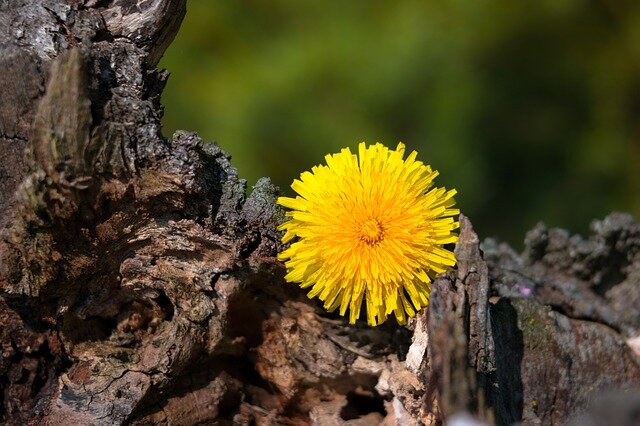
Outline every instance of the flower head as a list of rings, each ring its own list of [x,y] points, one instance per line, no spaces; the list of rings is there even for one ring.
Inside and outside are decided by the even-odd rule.
[[[350,310],[349,318],[352,325],[359,318],[363,299],[366,303],[367,322],[371,325],[379,325],[393,312],[400,325],[429,303],[432,277],[455,265],[454,254],[442,246],[458,240],[454,231],[460,225],[454,218],[460,210],[452,208],[456,191],[430,187],[438,173],[417,159],[415,150],[404,160],[405,146],[401,142],[394,151],[378,143],[367,147],[364,142],[359,145],[357,157],[347,148],[325,157],[326,163],[304,172],[290,185],[298,195],[294,198],[279,197],[277,203],[291,210],[285,214],[291,218],[278,228],[285,231],[282,241],[293,243],[278,255],[278,259],[285,262],[287,270],[286,281],[300,283],[301,288],[310,288],[309,297],[319,297],[330,312],[338,308],[341,316]]]

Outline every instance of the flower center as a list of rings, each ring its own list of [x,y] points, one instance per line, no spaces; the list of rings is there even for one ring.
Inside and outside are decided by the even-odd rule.
[[[384,235],[384,228],[377,219],[371,218],[364,222],[361,226],[359,230],[359,238],[363,241],[369,245],[375,245],[379,243],[383,239]]]

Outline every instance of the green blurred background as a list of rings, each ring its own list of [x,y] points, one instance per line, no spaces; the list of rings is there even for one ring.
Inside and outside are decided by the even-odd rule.
[[[591,218],[600,218],[613,210],[625,210],[640,218],[640,1],[634,0],[509,0],[387,1],[272,1],[190,0],[184,24],[160,64],[172,73],[164,95],[166,136],[178,129],[193,130],[229,151],[241,176],[252,184],[261,176],[269,176],[287,194],[291,182],[301,172],[323,161],[323,156],[346,146],[353,148],[362,140],[394,146],[400,140],[419,152],[419,158],[441,171],[437,184],[459,189],[458,206],[472,219],[481,237],[494,236],[520,247],[525,231],[539,221],[585,233]]]

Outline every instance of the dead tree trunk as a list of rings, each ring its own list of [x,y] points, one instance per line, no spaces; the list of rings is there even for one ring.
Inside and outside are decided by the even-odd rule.
[[[632,423],[633,408],[638,406],[640,303],[640,227],[627,215],[614,215],[594,224],[592,237],[587,241],[539,226],[528,234],[526,252],[520,257],[508,247],[487,240],[482,251],[468,219],[462,218],[457,270],[441,276],[434,285],[431,308],[406,327],[389,324],[373,329],[358,324],[354,327],[316,307],[296,286],[283,284],[283,267],[274,258],[280,239],[274,227],[282,218],[274,204],[275,190],[267,178],[259,181],[249,196],[225,152],[191,133],[178,132],[167,140],[160,131],[160,95],[168,74],[154,68],[185,14],[185,0],[74,0],[0,0],[0,311],[0,422],[11,424],[368,424],[435,424],[452,415],[465,412],[495,423],[562,424],[579,415],[606,389],[624,392],[591,413]]]

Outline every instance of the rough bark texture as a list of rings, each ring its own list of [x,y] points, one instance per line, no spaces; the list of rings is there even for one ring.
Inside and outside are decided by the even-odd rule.
[[[185,0],[112,1],[0,0],[0,294],[0,422],[11,424],[323,424],[435,424],[465,413],[487,423],[589,424],[637,424],[640,378],[640,227],[631,217],[617,213],[594,223],[588,240],[540,225],[528,234],[523,255],[488,239],[481,245],[468,220],[462,216],[457,269],[435,280],[430,308],[404,328],[390,322],[374,329],[358,324],[354,327],[318,307],[295,286],[283,283],[284,267],[275,260],[279,237],[274,227],[283,218],[274,204],[276,191],[266,178],[257,182],[250,195],[224,152],[189,132],[178,132],[169,140],[160,133],[160,95],[167,75],[154,67],[177,30],[185,10]]]
[[[619,391],[620,410],[611,410],[610,424],[635,424],[639,421],[640,355],[636,342],[639,333],[640,227],[628,214],[612,214],[603,220],[593,222],[591,236],[588,241],[558,229],[547,229],[542,223],[527,234],[524,253],[520,257],[507,245],[485,240],[481,251],[468,219],[463,217],[460,241],[457,246],[458,270],[438,277],[427,317],[430,339],[428,364],[424,377],[440,404],[442,415],[470,411],[491,423],[506,424],[522,421],[526,424],[564,424],[581,415],[595,402],[614,391]]]

